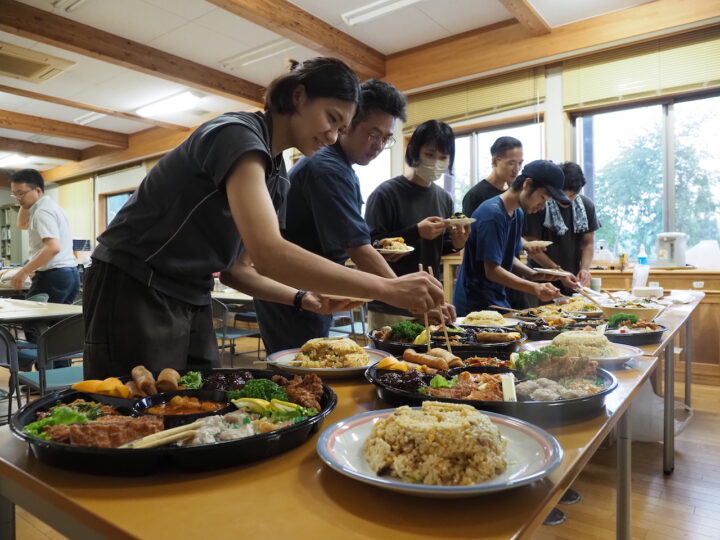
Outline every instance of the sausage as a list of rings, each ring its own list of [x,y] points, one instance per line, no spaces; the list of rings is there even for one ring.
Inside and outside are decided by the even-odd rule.
[[[178,391],[178,381],[180,378],[180,374],[175,370],[171,368],[165,368],[160,373],[157,379],[156,385],[158,390],[162,392]]]
[[[133,368],[131,372],[131,377],[141,391],[148,395],[152,395],[158,393],[153,376],[144,366],[140,365]]]
[[[133,381],[129,381],[124,384],[130,390],[130,398],[135,399],[140,399],[148,396],[138,388],[137,384]]]
[[[446,371],[448,368],[448,364],[446,360],[433,355],[419,353],[412,349],[406,349],[403,354],[403,359],[406,361],[429,366],[439,370]]]
[[[440,348],[433,348],[427,353],[430,355],[445,359],[449,367],[460,367],[465,365],[460,358],[454,355],[448,351],[444,349]]]

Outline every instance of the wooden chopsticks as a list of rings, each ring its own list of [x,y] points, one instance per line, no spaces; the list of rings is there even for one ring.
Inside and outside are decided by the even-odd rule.
[[[599,303],[587,293],[583,291],[583,290],[578,288],[573,290],[578,293],[587,299],[593,304],[598,307],[601,307]]]
[[[441,327],[443,331],[446,344],[448,352],[452,354],[452,350],[449,337],[447,330],[447,327],[441,313]],[[425,321],[426,331],[428,339],[427,345],[428,353],[430,350],[430,332],[428,326],[428,317],[427,312],[424,315]],[[428,270],[427,270],[431,277],[434,277],[434,272],[432,267],[428,265]],[[423,269],[422,263],[419,263],[419,269],[422,273]]]
[[[185,425],[155,433],[125,444],[118,448],[140,449],[153,448],[195,436],[197,432],[196,428],[200,427],[203,423],[203,419],[198,421]]]

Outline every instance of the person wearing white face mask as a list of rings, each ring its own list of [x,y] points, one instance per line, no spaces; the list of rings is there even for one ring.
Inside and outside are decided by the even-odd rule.
[[[463,248],[470,232],[470,227],[453,225],[446,220],[454,213],[453,201],[449,193],[435,183],[445,174],[452,174],[455,150],[454,135],[449,125],[436,120],[430,120],[418,126],[411,137],[406,150],[405,159],[407,167],[405,174],[383,182],[368,198],[365,218],[371,230],[372,240],[379,240],[385,238],[401,237],[415,250],[396,261],[389,263],[397,276],[416,272],[420,263],[424,269],[432,268],[436,276],[439,275],[441,255],[458,251]],[[370,303],[368,324],[371,330],[413,317],[409,312],[376,301]]]

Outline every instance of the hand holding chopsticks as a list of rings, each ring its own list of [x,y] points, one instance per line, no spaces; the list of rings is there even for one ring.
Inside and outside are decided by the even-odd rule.
[[[441,325],[444,335],[446,342],[447,349],[452,355],[452,350],[448,334],[447,329],[442,313],[441,314]],[[426,333],[428,338],[427,345],[428,353],[430,350],[430,345],[431,337],[429,329],[428,315],[427,312],[424,315],[424,320],[426,329]],[[434,276],[434,272],[432,267],[428,265],[428,272],[432,278]],[[419,271],[423,271],[422,263],[419,263]]]

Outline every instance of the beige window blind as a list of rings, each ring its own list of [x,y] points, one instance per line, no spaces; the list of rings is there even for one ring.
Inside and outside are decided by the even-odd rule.
[[[489,78],[409,96],[408,113],[408,121],[405,126],[405,132],[412,132],[417,125],[431,119],[438,119],[449,123],[544,102],[545,94],[545,79],[544,68],[535,68]]]
[[[668,95],[708,88],[720,87],[720,29],[715,27],[596,54],[563,62],[563,101],[565,110],[581,107],[612,104],[649,97]]]

